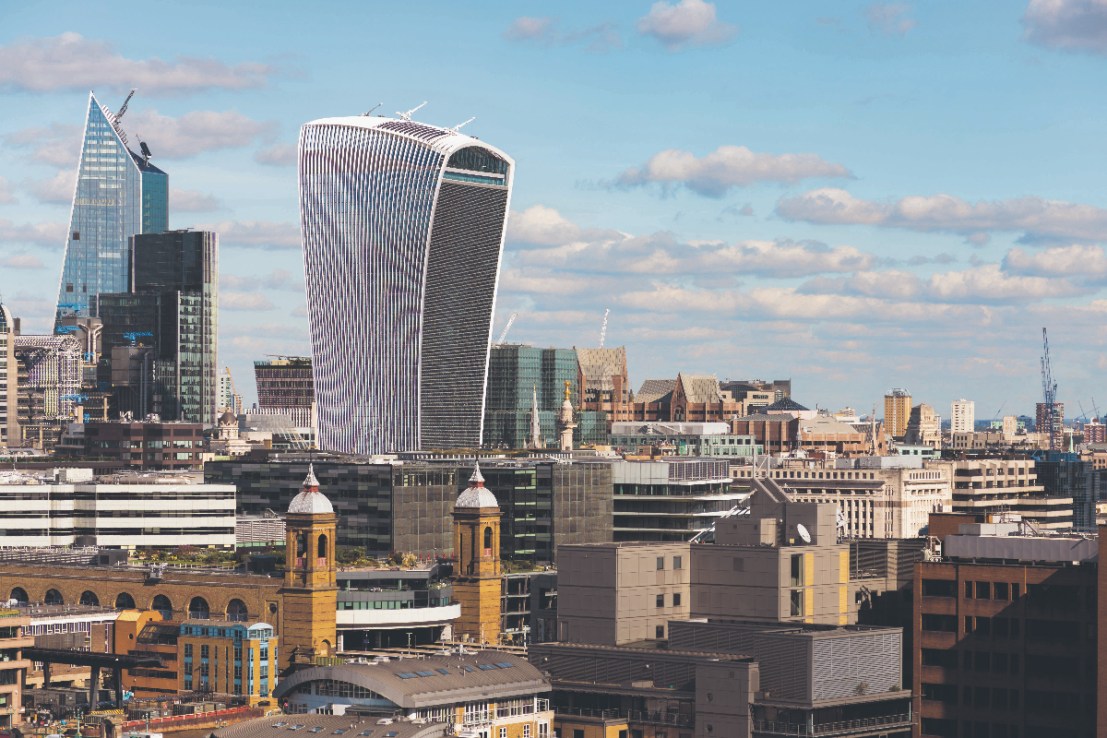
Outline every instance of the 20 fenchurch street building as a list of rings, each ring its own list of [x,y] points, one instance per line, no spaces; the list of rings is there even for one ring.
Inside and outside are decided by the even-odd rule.
[[[479,446],[481,438],[490,334],[514,163],[504,152],[459,132],[397,118],[358,116],[320,119],[302,126],[299,143],[300,209],[320,449],[367,454],[395,451]]]

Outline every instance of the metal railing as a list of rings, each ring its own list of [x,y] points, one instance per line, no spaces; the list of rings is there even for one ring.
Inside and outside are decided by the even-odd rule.
[[[909,727],[913,721],[911,712],[816,724],[812,725],[762,720],[754,720],[754,733],[788,736],[831,736],[849,733],[867,728]]]
[[[670,712],[652,711],[558,707],[555,712],[562,715],[598,718],[606,720],[623,720],[629,723],[635,723],[690,728],[694,727],[694,719],[690,716]]]

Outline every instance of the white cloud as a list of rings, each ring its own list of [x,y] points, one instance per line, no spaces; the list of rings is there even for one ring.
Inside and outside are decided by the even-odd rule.
[[[558,245],[580,237],[581,229],[564,217],[557,210],[541,205],[534,205],[522,211],[512,211],[508,218],[506,239],[511,242],[540,245]]]
[[[172,94],[217,89],[239,90],[264,86],[275,71],[271,66],[257,63],[245,63],[232,65],[213,59],[181,57],[170,62],[155,58],[131,59],[123,56],[108,43],[85,38],[78,33],[68,32],[55,37],[22,39],[0,47],[0,89],[40,92],[58,90],[82,90],[104,88],[123,91],[133,87],[141,89],[144,94]]]
[[[80,159],[80,150],[82,131],[81,126],[53,123],[48,126],[27,128],[4,135],[2,140],[9,146],[27,151],[27,156],[31,161],[55,166],[76,169]]]
[[[195,226],[197,230],[210,230],[219,234],[220,244],[224,247],[237,247],[258,248],[268,250],[296,249],[300,248],[300,234],[298,224],[262,221],[223,221],[220,222]]]
[[[638,21],[637,28],[640,33],[654,38],[672,51],[691,46],[699,46],[726,43],[737,34],[738,28],[717,18],[715,4],[701,0],[679,0],[671,4],[662,0],[653,4],[648,14]]]
[[[1024,301],[1071,296],[1085,292],[1067,280],[1028,276],[1010,275],[1003,272],[998,264],[986,264],[961,271],[954,271],[935,274],[930,277],[927,287],[930,294],[936,299],[952,302]]]
[[[504,34],[505,38],[512,40],[546,40],[552,32],[554,23],[553,19],[549,17],[519,17],[512,22]]]
[[[781,199],[776,206],[777,214],[787,219],[822,224],[859,224],[908,229],[918,231],[951,232],[973,235],[989,231],[1022,231],[1028,240],[1060,240],[1099,241],[1107,232],[1107,210],[1095,206],[1033,197],[1025,197],[1006,200],[969,202],[948,194],[904,197],[895,202],[883,203],[859,199],[842,189],[824,188]]]
[[[1107,54],[1107,0],[1030,0],[1022,19],[1027,41],[1046,47],[1074,51],[1087,51],[1099,54]]]
[[[1053,247],[1035,252],[1028,252],[1019,248],[1011,249],[1003,260],[1003,270],[1013,274],[1077,277],[1101,277],[1107,275],[1107,255],[1102,247],[1094,245],[1074,244],[1075,245]]]
[[[30,223],[17,224],[5,219],[0,219],[0,243],[12,245],[34,245],[61,249],[65,243],[67,224],[55,222],[28,224]]]
[[[191,190],[170,188],[170,212],[208,212],[222,209],[222,204],[217,198],[207,193]]]
[[[77,176],[76,168],[70,169],[58,169],[53,177],[43,180],[36,180],[28,183],[29,189],[38,200],[45,203],[62,204],[71,204],[73,198]]]
[[[566,46],[576,44],[584,44],[589,51],[606,51],[623,47],[622,38],[613,23],[603,23],[574,30],[564,31],[558,29],[556,20],[549,17],[521,17],[515,19],[504,33],[504,38],[513,41],[530,42],[550,46]]]
[[[155,110],[141,110],[128,115],[125,121],[125,127],[135,138],[147,141],[155,157],[175,159],[190,157],[209,151],[250,146],[260,139],[271,134],[274,124],[256,121],[235,111],[196,111],[187,113],[177,118],[162,115]]]
[[[18,252],[4,256],[0,256],[0,267],[15,269],[40,269],[44,268],[44,264],[38,256],[25,252]]]
[[[258,150],[254,158],[257,163],[272,166],[284,166],[296,164],[297,159],[297,146],[294,144],[284,144],[282,143],[269,146]]]
[[[683,185],[697,193],[711,197],[720,197],[733,187],[743,187],[762,182],[793,183],[805,179],[825,177],[851,177],[849,170],[837,163],[829,162],[814,154],[771,154],[754,152],[744,146],[725,145],[699,158],[690,152],[676,149],[665,150],[653,155],[644,166],[625,170],[617,179],[617,185],[627,187],[658,183],[665,185]]]
[[[302,280],[295,279],[290,271],[282,269],[274,269],[267,274],[261,275],[237,275],[224,272],[220,274],[220,289],[232,291],[255,291],[261,289],[283,289],[297,291],[301,291],[305,288]]]
[[[904,35],[916,26],[916,21],[908,16],[912,8],[907,3],[887,2],[875,2],[868,6],[865,11],[870,29],[885,35]]]
[[[223,310],[236,311],[263,311],[275,309],[275,305],[264,295],[259,292],[243,292],[228,290],[219,292],[219,308]]]

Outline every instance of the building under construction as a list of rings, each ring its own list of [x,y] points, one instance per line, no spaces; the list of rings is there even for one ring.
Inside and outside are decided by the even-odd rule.
[[[55,445],[67,424],[75,420],[85,398],[81,393],[82,383],[82,343],[77,338],[67,335],[15,335],[15,352],[18,363],[18,422],[21,429],[23,445],[43,448]]]

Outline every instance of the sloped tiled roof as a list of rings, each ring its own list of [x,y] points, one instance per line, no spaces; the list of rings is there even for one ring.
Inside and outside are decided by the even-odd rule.
[[[678,375],[678,380],[683,388],[685,395],[689,402],[696,403],[710,403],[722,401],[722,397],[717,377],[710,375],[687,375],[682,373]]]
[[[763,408],[763,410],[768,411],[808,412],[810,408],[803,406],[789,397],[785,397]]]
[[[614,390],[613,376],[622,376],[626,374],[626,351],[624,346],[614,348],[576,348],[577,356],[586,389],[605,390]]]
[[[676,379],[647,379],[643,383],[635,397],[636,402],[652,403],[664,398],[666,395],[671,394],[676,384]]]

